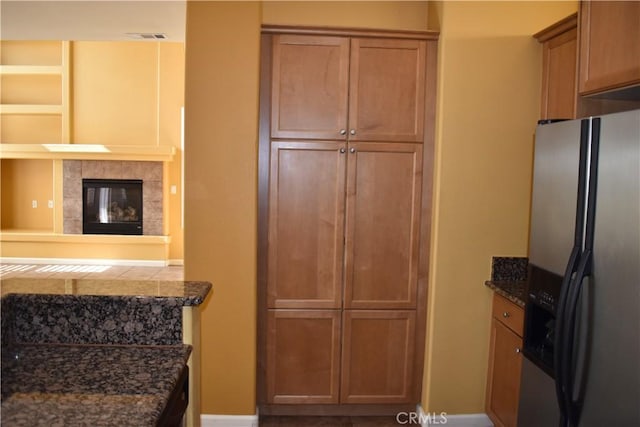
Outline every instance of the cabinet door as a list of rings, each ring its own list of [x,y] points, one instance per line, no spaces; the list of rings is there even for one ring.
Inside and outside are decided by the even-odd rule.
[[[522,344],[522,339],[498,320],[493,317],[491,331],[489,373],[488,372],[486,410],[492,420],[497,426],[506,427],[516,427],[517,419],[522,358],[520,351]]]
[[[349,143],[347,189],[345,303],[346,308],[389,309],[416,308],[416,300],[422,170],[422,146],[418,144],[384,143]]]
[[[580,12],[581,19],[580,26],[580,94],[587,94],[636,84],[640,83],[640,2],[632,1],[582,1]]]
[[[423,142],[425,92],[425,66],[426,42],[413,40],[356,39],[351,40],[350,86],[349,93],[349,124],[350,140],[360,141]]]
[[[346,140],[349,55],[349,39],[339,37],[286,35],[276,35],[273,39],[273,51],[271,136],[275,138],[337,139]]]
[[[577,59],[577,29],[573,28],[545,42],[543,46],[543,86],[541,119],[571,119],[575,118],[576,91],[575,86]]]
[[[344,310],[344,322],[342,361],[341,403],[412,403],[414,350],[415,334],[415,311],[367,310]]]
[[[344,143],[324,142],[290,142],[274,141],[271,145],[271,159],[269,209],[269,236],[267,302],[269,308],[340,308],[342,303],[342,287],[345,195],[344,191],[346,154]]]
[[[267,310],[267,399],[269,403],[281,403],[285,404],[300,403],[338,403],[339,396],[338,392],[340,368],[340,310]]]

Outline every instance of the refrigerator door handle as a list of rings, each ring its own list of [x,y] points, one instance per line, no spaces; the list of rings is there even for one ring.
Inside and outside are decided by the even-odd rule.
[[[567,427],[568,413],[567,405],[570,400],[565,391],[566,377],[567,373],[564,369],[563,359],[566,348],[563,331],[564,331],[566,317],[565,313],[570,290],[579,265],[581,249],[578,245],[573,247],[562,282],[560,295],[558,301],[555,324],[556,331],[554,339],[554,362],[553,360],[556,394],[561,417],[559,427]]]
[[[559,384],[564,402],[562,414],[565,424],[571,427],[578,426],[583,398],[580,389],[574,397],[574,391],[577,375],[575,363],[578,358],[574,347],[576,343],[575,336],[578,314],[578,305],[584,280],[592,273],[596,199],[597,193],[599,140],[600,132],[600,118],[594,118],[591,122],[591,143],[589,149],[590,159],[587,192],[586,214],[584,238],[584,249],[580,257],[580,263],[573,279],[570,283],[562,309],[562,318],[561,322],[559,355],[561,376]]]
[[[570,343],[566,343],[564,331],[566,327],[567,319],[566,313],[568,298],[578,271],[581,258],[581,254],[584,241],[585,211],[585,202],[587,198],[587,184],[590,178],[589,173],[590,142],[592,138],[592,119],[582,119],[580,129],[580,144],[578,178],[574,239],[573,247],[565,270],[556,312],[556,332],[554,340],[554,368],[556,392],[560,413],[560,427],[567,427],[569,419],[569,408],[571,400],[570,389],[565,388],[570,374],[565,368],[563,361],[566,356],[565,352],[570,351]]]
[[[564,408],[566,412],[566,421],[568,426],[573,427],[578,425],[580,410],[582,399],[580,395],[574,396],[573,392],[576,379],[576,375],[574,363],[577,358],[574,350],[577,313],[577,309],[582,287],[584,280],[589,274],[590,267],[592,263],[592,254],[590,250],[583,252],[578,270],[568,292],[565,310],[565,318],[563,322],[562,329],[559,331],[562,336],[561,362],[561,369],[563,373],[562,382],[561,386],[563,390],[564,402]]]

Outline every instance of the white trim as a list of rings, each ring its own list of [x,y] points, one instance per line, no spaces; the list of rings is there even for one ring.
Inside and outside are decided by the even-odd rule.
[[[168,259],[167,261],[167,265],[170,266],[184,266],[184,259]]]
[[[164,267],[168,265],[168,261],[158,260],[134,260],[112,259],[58,258],[34,258],[12,257],[0,257],[0,263],[31,264],[63,264],[86,265],[99,265],[122,266],[133,266],[156,267]]]
[[[494,425],[486,414],[482,413],[474,414],[462,414],[458,415],[454,414],[447,414],[446,412],[438,413],[432,413],[428,414],[423,411],[421,405],[417,405],[417,410],[418,418],[421,427],[445,426],[448,427],[494,427]],[[431,423],[430,420],[434,420]]]
[[[258,427],[258,415],[223,415],[201,414],[201,427]]]

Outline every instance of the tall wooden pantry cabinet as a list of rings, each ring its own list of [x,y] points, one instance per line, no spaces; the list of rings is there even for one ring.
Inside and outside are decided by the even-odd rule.
[[[259,181],[259,249],[258,400],[262,414],[288,414],[317,413],[354,414],[365,409],[369,413],[395,413],[400,407],[414,409],[420,397],[424,348],[431,195],[437,33],[279,27],[263,27],[261,83]]]

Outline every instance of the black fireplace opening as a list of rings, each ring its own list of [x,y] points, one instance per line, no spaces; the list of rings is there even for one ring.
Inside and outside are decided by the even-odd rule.
[[[104,234],[143,235],[143,215],[142,180],[116,179],[83,179],[83,234]]]

